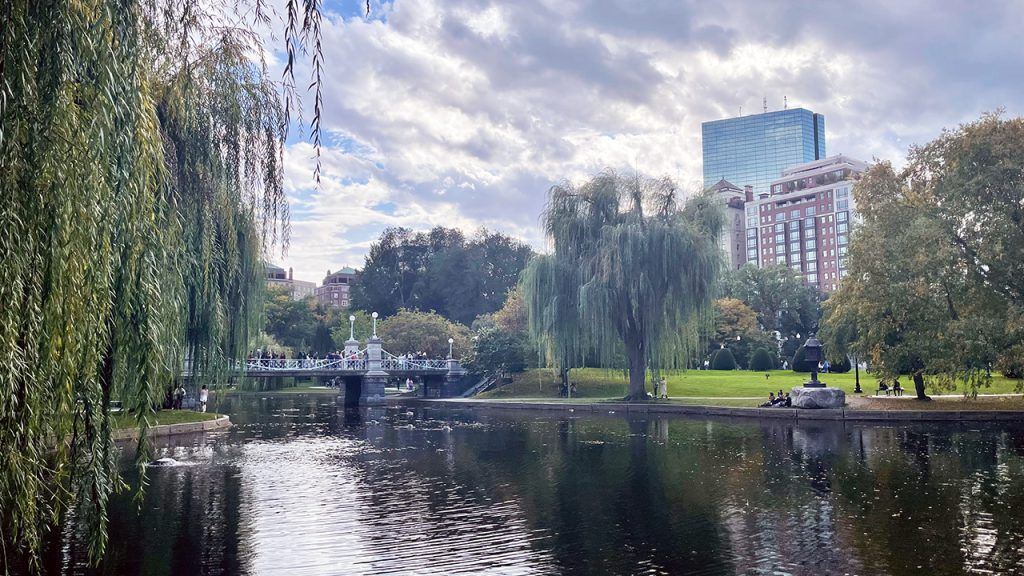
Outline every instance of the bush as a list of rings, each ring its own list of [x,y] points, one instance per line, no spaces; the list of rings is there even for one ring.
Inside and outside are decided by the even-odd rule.
[[[844,356],[839,360],[835,362],[830,362],[829,372],[836,373],[848,373],[852,369],[852,365],[848,357]]]
[[[809,373],[816,369],[817,367],[816,363],[805,361],[805,351],[804,346],[800,346],[795,353],[791,361],[791,367],[794,372],[801,373]]]
[[[770,371],[774,366],[774,362],[771,353],[767,350],[763,348],[759,348],[753,352],[751,357],[749,369],[753,371]]]
[[[735,359],[732,353],[729,349],[720,349],[713,357],[711,367],[714,370],[735,370],[737,366]]]

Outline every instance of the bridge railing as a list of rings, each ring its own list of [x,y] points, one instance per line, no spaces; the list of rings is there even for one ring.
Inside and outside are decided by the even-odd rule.
[[[417,360],[402,358],[384,358],[382,361],[382,370],[397,370],[401,371],[410,370],[440,370],[447,369],[448,365],[447,360],[433,360],[429,359]]]
[[[367,366],[367,360],[362,358],[352,359],[278,359],[266,358],[258,359],[254,358],[245,361],[245,370],[249,372],[323,370],[351,371],[365,370]]]

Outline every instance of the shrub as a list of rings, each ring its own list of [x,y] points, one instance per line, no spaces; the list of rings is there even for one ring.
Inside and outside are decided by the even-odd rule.
[[[737,366],[735,359],[732,353],[729,349],[720,349],[714,356],[710,367],[714,370],[735,370]]]
[[[845,356],[839,360],[835,362],[830,362],[829,371],[833,373],[847,373],[852,369],[852,365],[848,357]]]
[[[816,368],[816,363],[809,362],[805,360],[805,351],[804,346],[800,346],[795,353],[791,361],[791,367],[794,372],[803,373],[809,373]]]
[[[763,348],[759,348],[752,354],[749,368],[753,371],[766,371],[771,370],[774,366],[774,362],[771,353],[767,350]]]

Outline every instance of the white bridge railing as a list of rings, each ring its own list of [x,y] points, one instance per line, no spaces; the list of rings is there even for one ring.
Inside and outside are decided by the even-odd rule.
[[[244,371],[249,372],[266,372],[285,371],[289,372],[304,371],[367,371],[373,362],[369,360],[365,349],[357,352],[354,358],[318,359],[295,359],[251,358],[244,361]],[[416,359],[393,355],[385,350],[381,350],[380,369],[387,371],[436,371],[449,369],[449,359]]]

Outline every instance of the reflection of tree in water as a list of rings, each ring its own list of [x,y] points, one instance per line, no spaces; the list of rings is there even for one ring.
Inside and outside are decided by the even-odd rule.
[[[179,574],[237,574],[250,572],[251,541],[247,532],[246,492],[236,467],[228,465],[198,465],[155,469],[149,470],[150,482],[140,508],[130,491],[119,494],[110,500],[109,514],[111,518],[108,549],[99,567],[91,568],[84,564],[86,553],[84,542],[73,526],[73,518],[64,531],[55,533],[45,557],[45,573],[144,575]],[[174,457],[182,461],[209,460],[210,453],[218,449],[206,443],[202,435],[171,438],[169,447],[158,441],[156,447],[171,451]],[[134,472],[128,472],[125,479],[132,484],[138,480]]]
[[[155,471],[162,476],[150,488],[141,518],[126,495],[113,503],[111,555],[98,573],[142,574],[259,571],[285,541],[295,549],[318,537],[326,559],[353,572],[444,572],[454,566],[477,573],[514,567],[541,573],[760,573],[958,574],[977,568],[1007,573],[1024,560],[1019,543],[1024,535],[1024,435],[1020,429],[928,425],[880,427],[828,423],[812,426],[777,420],[759,422],[716,419],[539,416],[531,413],[447,411],[402,407],[347,413],[328,398],[249,399],[237,400],[256,413],[232,418],[240,424],[219,441],[203,444],[184,438],[166,452],[179,459],[206,461],[209,465]],[[267,529],[299,530],[296,540],[268,540]],[[285,501],[283,512],[267,510]]]

